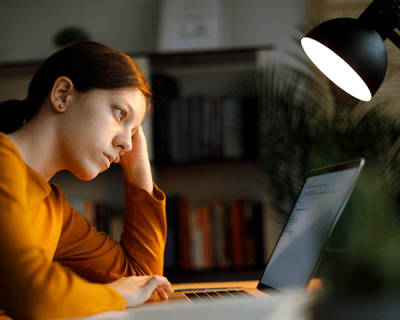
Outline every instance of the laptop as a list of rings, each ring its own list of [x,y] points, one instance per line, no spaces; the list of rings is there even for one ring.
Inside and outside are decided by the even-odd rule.
[[[362,159],[330,166],[310,171],[302,187],[258,283],[252,288],[243,287],[241,282],[229,282],[233,286],[221,288],[219,283],[180,284],[178,290],[170,294],[168,300],[161,300],[155,295],[141,307],[129,308],[117,314],[113,313],[100,314],[92,319],[154,319],[159,318],[176,320],[181,319],[264,319],[267,313],[269,319],[297,319],[298,306],[303,305],[307,295],[298,295],[299,291],[304,293],[316,270],[329,237],[342,213],[357,181],[366,160]]]
[[[193,287],[188,290],[181,289],[171,295],[169,300],[182,298],[194,302],[201,300],[208,301],[226,299],[234,295],[243,298],[258,295],[257,291],[266,292],[270,295],[274,293],[288,293],[306,289],[320,261],[328,239],[332,232],[345,207],[365,163],[365,159],[361,158],[357,160],[321,168],[310,171],[300,191],[297,199],[291,211],[258,283],[257,288],[250,291],[236,285],[231,289],[214,289],[209,292],[203,286],[197,290]]]

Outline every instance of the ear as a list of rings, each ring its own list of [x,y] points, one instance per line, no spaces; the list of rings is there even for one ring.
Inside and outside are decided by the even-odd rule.
[[[50,93],[50,101],[52,106],[56,112],[63,112],[67,109],[67,105],[74,88],[72,81],[68,77],[62,76],[57,78],[54,83],[52,89]]]

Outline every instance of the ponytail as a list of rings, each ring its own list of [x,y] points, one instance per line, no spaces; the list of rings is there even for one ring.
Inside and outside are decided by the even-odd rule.
[[[19,129],[27,119],[29,111],[33,110],[29,110],[28,103],[26,99],[21,101],[22,100],[11,99],[13,100],[8,100],[0,103],[0,132],[3,132],[7,134],[15,131]]]

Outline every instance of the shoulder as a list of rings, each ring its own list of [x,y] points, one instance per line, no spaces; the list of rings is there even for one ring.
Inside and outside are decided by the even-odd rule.
[[[49,196],[51,200],[53,203],[57,203],[63,207],[64,209],[70,205],[67,201],[67,199],[65,195],[61,190],[61,189],[57,184],[53,183],[49,183],[50,187],[51,187],[51,191]]]
[[[75,215],[79,215],[79,214],[68,201],[66,195],[62,192],[60,187],[56,184],[54,183],[50,183],[51,191],[49,197],[49,199],[53,206],[63,213],[64,219],[65,220],[71,218],[68,216]]]
[[[20,179],[22,174],[26,181],[27,177],[27,171],[24,160],[22,158],[17,148],[9,138],[4,133],[0,132],[0,161],[1,175],[12,175],[16,178]]]
[[[17,148],[12,141],[8,138],[6,134],[0,132],[0,155],[3,156],[11,156],[17,159],[21,162],[23,162],[23,160]]]

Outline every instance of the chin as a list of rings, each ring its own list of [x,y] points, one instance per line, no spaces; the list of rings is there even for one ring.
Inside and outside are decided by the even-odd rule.
[[[99,173],[98,171],[92,170],[84,170],[80,171],[72,172],[78,179],[85,181],[89,181],[94,179]]]

